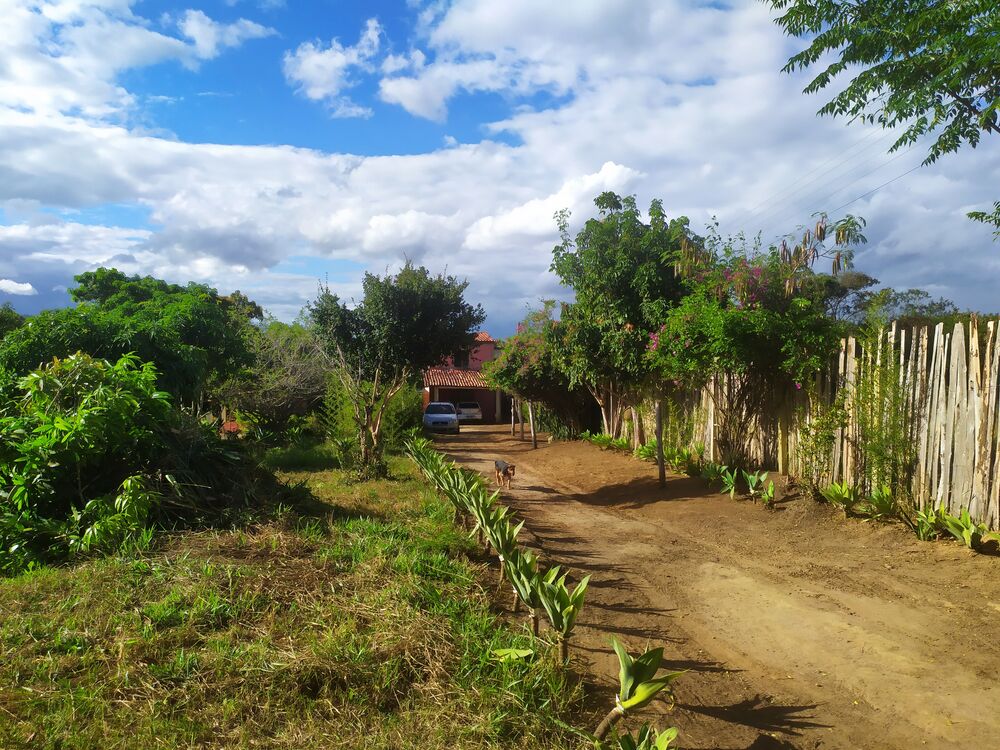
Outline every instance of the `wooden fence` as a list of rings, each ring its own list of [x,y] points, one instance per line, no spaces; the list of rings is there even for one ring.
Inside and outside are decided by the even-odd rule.
[[[817,416],[835,402],[839,394],[846,394],[846,427],[835,430],[833,445],[821,474],[822,482],[843,481],[858,485],[866,456],[859,454],[865,442],[859,434],[859,420],[853,410],[871,406],[857,396],[859,382],[872,373],[890,371],[898,381],[893,401],[881,401],[882,407],[899,411],[907,430],[909,462],[903,484],[917,507],[942,507],[954,514],[967,507],[973,517],[995,529],[1000,527],[1000,420],[998,398],[1000,378],[1000,323],[973,319],[946,332],[943,323],[933,327],[903,328],[892,323],[876,352],[866,351],[854,337],[842,340],[839,355],[828,372],[819,375],[811,399],[804,388],[774,399],[778,406],[753,422],[750,444],[751,461],[799,478],[809,474],[803,442]],[[685,420],[693,443],[704,443],[708,455],[719,461],[718,413],[725,408],[725,379],[717,379],[708,387],[675,400],[673,412],[676,419]],[[882,359],[892,356],[894,365],[888,369]]]

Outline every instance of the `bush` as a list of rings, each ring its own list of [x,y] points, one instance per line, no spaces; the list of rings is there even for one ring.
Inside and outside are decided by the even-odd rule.
[[[54,362],[22,379],[17,386],[20,396],[0,420],[0,569],[10,573],[69,552],[111,545],[143,530],[155,498],[142,474],[164,450],[162,435],[173,413],[168,395],[156,389],[156,369],[128,355],[111,364],[81,353]]]

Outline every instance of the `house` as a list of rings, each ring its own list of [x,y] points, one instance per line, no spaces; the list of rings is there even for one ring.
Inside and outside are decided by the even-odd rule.
[[[480,403],[484,423],[496,423],[508,408],[508,400],[500,390],[490,389],[481,372],[484,363],[493,360],[496,355],[497,341],[484,331],[476,332],[474,346],[469,350],[447,358],[442,365],[426,370],[423,375],[424,392],[423,401],[425,406],[432,401],[442,401],[454,403],[473,401]]]

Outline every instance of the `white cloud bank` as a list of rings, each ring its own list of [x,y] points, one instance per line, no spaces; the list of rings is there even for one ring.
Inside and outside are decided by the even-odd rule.
[[[963,213],[999,197],[993,176],[1000,170],[1000,138],[918,170],[852,202],[921,161],[920,147],[898,158],[886,155],[882,132],[814,116],[823,100],[801,95],[804,79],[777,72],[795,47],[773,24],[761,3],[706,8],[688,2],[574,3],[555,10],[529,0],[455,2],[440,12],[427,12],[413,48],[382,57],[384,30],[372,19],[354,44],[304,42],[285,55],[285,73],[303,95],[349,114],[363,114],[345,93],[360,76],[382,76],[381,96],[424,118],[447,118],[449,104],[464,91],[491,91],[510,100],[510,116],[487,126],[483,140],[416,155],[366,157],[285,146],[229,146],[185,143],[134,132],[106,116],[133,95],[118,86],[117,73],[127,67],[218,52],[237,36],[182,40],[159,34],[133,16],[127,1],[101,3],[17,4],[9,44],[0,49],[0,205],[39,205],[69,211],[110,204],[138,205],[148,210],[153,231],[61,221],[22,221],[0,229],[0,278],[24,279],[41,291],[67,282],[69,275],[103,264],[178,280],[199,279],[229,290],[239,286],[282,315],[291,317],[314,290],[324,259],[350,261],[378,273],[398,266],[405,257],[470,278],[470,297],[484,303],[499,334],[523,314],[525,305],[561,293],[548,269],[556,236],[553,211],[569,207],[578,222],[590,215],[593,197],[604,189],[636,193],[642,205],[659,196],[670,216],[689,215],[696,231],[717,214],[726,230],[765,230],[769,237],[809,221],[813,211],[837,207],[867,217],[870,246],[858,255],[858,265],[889,284],[924,287],[966,306],[996,310],[995,280],[1000,269],[1000,251],[987,228],[968,222]],[[136,39],[102,60],[80,41],[108,34],[109,25]],[[542,93],[562,97],[548,106],[528,106],[530,96]],[[336,287],[347,296],[357,291],[357,278]],[[86,63],[78,70],[60,58],[68,53]]]
[[[0,278],[0,293],[4,294],[22,296],[30,296],[38,293],[30,283],[19,283],[9,279]]]

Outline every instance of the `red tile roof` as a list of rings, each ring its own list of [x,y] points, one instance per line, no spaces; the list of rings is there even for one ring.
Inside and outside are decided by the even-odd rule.
[[[479,371],[451,368],[431,368],[423,373],[423,382],[425,387],[446,387],[490,389]]]
[[[480,331],[475,334],[475,341],[478,343],[494,343],[497,341],[492,338],[488,332],[484,331]]]

